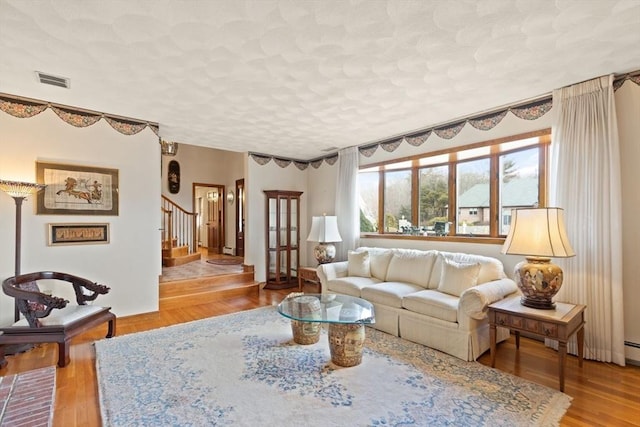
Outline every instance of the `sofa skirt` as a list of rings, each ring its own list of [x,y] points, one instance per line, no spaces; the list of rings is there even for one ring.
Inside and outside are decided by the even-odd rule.
[[[473,330],[464,330],[460,328],[459,324],[445,321],[406,311],[399,314],[399,336],[406,339],[446,353],[467,361],[474,361],[483,353],[488,350],[490,345],[488,322],[480,322]],[[504,328],[497,328],[497,343],[506,340],[509,336],[509,330]]]

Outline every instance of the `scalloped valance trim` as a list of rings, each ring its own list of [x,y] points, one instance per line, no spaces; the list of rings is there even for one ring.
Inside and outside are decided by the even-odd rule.
[[[543,116],[551,109],[552,103],[551,96],[528,104],[509,107],[490,113],[468,118],[461,121],[460,120],[391,139],[358,147],[360,154],[366,157],[370,157],[376,152],[378,147],[388,152],[393,152],[404,142],[416,147],[425,143],[432,134],[447,140],[452,139],[458,135],[467,123],[477,130],[488,131],[492,129],[500,123],[509,111],[520,119],[529,120],[535,120]]]
[[[95,111],[76,108],[58,104],[15,96],[3,93],[0,93],[0,110],[12,116],[19,118],[29,118],[39,114],[48,109],[50,109],[62,120],[66,123],[75,127],[86,127],[91,126],[103,119],[115,130],[124,135],[135,135],[148,127],[155,134],[159,136],[159,127],[158,123],[122,117]]]

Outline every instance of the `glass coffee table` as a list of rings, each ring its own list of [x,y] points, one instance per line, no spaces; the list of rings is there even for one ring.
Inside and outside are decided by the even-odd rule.
[[[320,328],[323,323],[329,325],[329,332],[328,336],[332,361],[336,365],[347,367],[355,366],[361,363],[363,346],[365,338],[365,325],[375,323],[374,309],[371,303],[363,299],[346,295],[326,294],[312,294],[292,293],[277,306],[277,311],[282,315],[291,319],[294,342],[301,344],[313,344],[319,341]]]

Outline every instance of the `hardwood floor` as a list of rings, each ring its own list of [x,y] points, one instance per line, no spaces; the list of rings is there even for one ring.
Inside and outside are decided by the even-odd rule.
[[[562,421],[562,426],[627,426],[640,425],[640,368],[631,366],[623,368],[613,365],[589,361],[585,361],[583,367],[579,369],[576,357],[571,356],[567,359],[565,392],[573,398],[572,404]],[[66,367],[57,369],[57,386],[53,426],[101,426],[95,366],[95,355],[92,342],[103,338],[106,333],[106,326],[77,337],[71,344],[71,363]],[[258,295],[199,305],[118,319],[117,335],[129,334],[213,316],[277,304],[290,290],[269,291],[263,289]],[[515,351],[515,341],[513,337],[498,346],[496,368],[530,380],[557,389],[558,385],[556,353],[541,343],[525,338],[521,339],[520,351]],[[3,375],[20,372],[56,364],[57,350],[53,344],[46,344],[20,355],[8,357],[9,365],[0,372]],[[479,358],[479,363],[489,366],[489,353]],[[306,292],[316,292],[315,285],[307,284]]]

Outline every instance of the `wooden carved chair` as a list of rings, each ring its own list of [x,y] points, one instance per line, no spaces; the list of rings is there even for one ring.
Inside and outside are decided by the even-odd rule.
[[[56,342],[59,350],[58,366],[63,367],[69,363],[69,343],[72,338],[108,321],[107,338],[114,337],[116,330],[116,316],[110,312],[111,308],[86,304],[95,300],[98,295],[108,294],[110,288],[70,274],[47,271],[32,273],[11,277],[3,281],[2,286],[4,293],[14,298],[18,308],[24,317],[9,327],[0,327],[0,368],[7,363],[4,357],[4,346],[12,344],[28,344]],[[38,281],[51,280],[72,285],[76,297],[77,305],[69,305],[67,300],[40,292]]]

